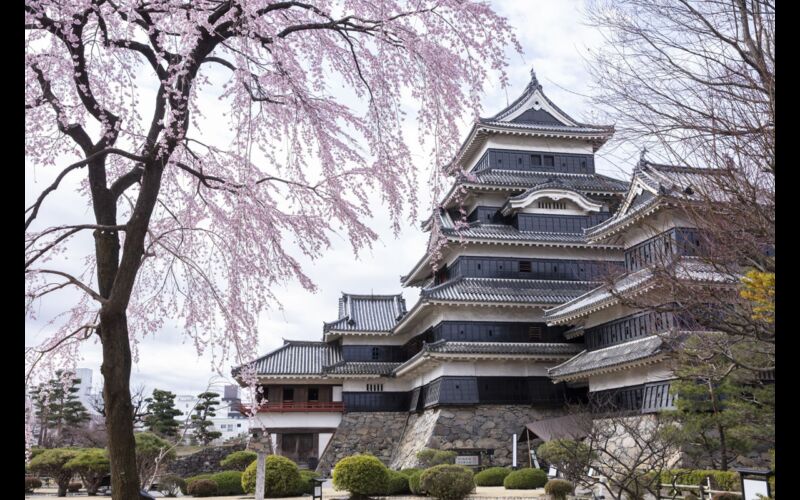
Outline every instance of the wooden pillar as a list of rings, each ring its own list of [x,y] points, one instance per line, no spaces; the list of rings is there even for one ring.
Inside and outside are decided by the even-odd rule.
[[[527,442],[529,461],[529,467],[532,468],[532,459],[530,441],[530,433],[529,428],[528,430],[526,426],[526,432]]]
[[[265,480],[265,467],[266,451],[262,450],[257,451],[257,474],[256,483],[255,500],[264,500]]]

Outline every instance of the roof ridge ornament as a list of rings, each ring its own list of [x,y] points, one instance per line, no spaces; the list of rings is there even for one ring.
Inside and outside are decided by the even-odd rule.
[[[648,163],[646,159],[647,149],[645,145],[640,152],[640,157],[639,162],[637,166],[645,170],[647,169],[647,163]]]
[[[530,73],[531,78],[528,86],[532,88],[537,88],[541,89],[543,87],[542,86],[539,82],[534,68],[532,64],[531,66]]]

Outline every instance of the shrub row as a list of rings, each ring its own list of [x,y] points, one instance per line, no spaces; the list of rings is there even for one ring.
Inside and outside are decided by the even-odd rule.
[[[675,484],[702,485],[706,484],[706,478],[711,476],[712,484],[722,490],[733,491],[740,491],[740,478],[738,473],[734,471],[704,470],[672,469],[674,470],[666,470],[661,472],[660,481],[664,484],[671,484],[675,478]]]

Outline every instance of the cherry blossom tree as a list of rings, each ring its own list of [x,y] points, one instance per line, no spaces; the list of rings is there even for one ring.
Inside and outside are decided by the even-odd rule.
[[[275,304],[274,285],[296,279],[311,291],[315,287],[294,256],[319,257],[330,244],[332,232],[343,232],[355,252],[369,246],[377,234],[364,223],[371,215],[369,196],[376,192],[398,232],[406,214],[414,218],[416,179],[409,142],[403,132],[408,98],[418,103],[417,122],[422,143],[436,169],[443,170],[459,144],[458,119],[466,109],[477,114],[481,89],[491,71],[505,84],[505,47],[520,48],[506,21],[478,0],[27,0],[26,5],[26,156],[31,173],[57,171],[25,211],[26,314],[33,316],[47,303],[57,305],[60,313],[51,318],[53,335],[26,353],[26,383],[34,370],[45,371],[74,361],[81,343],[94,338],[102,343],[104,390],[114,498],[132,499],[138,496],[129,377],[137,340],[174,320],[190,336],[199,354],[209,348],[215,360],[249,361],[257,345],[256,325],[259,314]],[[89,206],[85,222],[66,221],[51,199],[78,178],[77,188],[69,188],[77,206]],[[221,118],[210,103],[218,97],[229,128],[229,137],[204,137],[204,123]]]

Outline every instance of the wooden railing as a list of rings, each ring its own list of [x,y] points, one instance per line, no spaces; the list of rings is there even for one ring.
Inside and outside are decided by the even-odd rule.
[[[271,412],[340,412],[344,411],[344,406],[343,402],[324,402],[312,401],[310,402],[270,402],[260,405],[258,409],[258,413]],[[251,407],[247,405],[240,405],[239,411],[242,413],[249,413]]]

